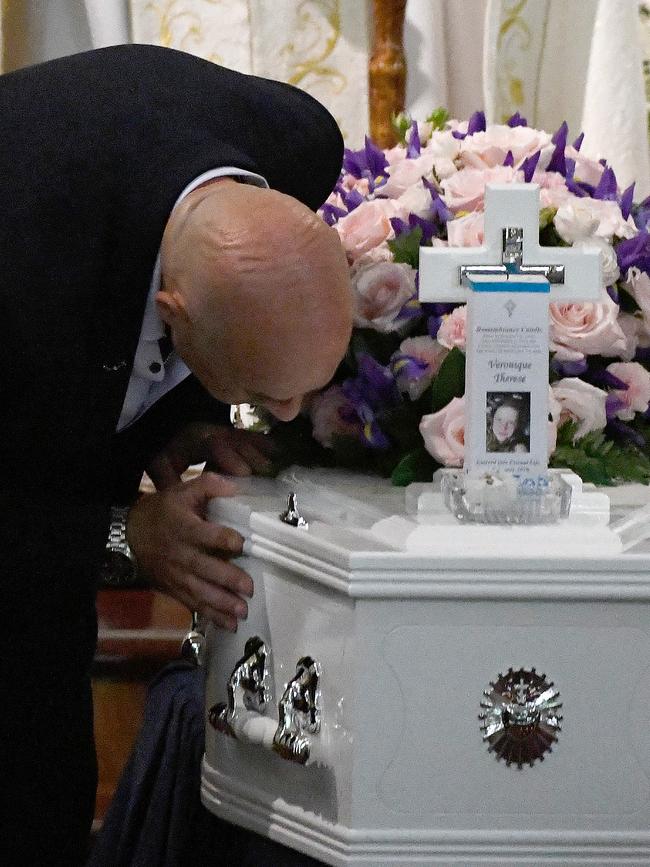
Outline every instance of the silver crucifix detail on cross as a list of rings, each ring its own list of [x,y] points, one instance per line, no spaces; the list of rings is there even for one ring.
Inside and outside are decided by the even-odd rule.
[[[461,302],[467,300],[467,280],[480,276],[503,278],[510,274],[542,276],[551,284],[550,301],[576,302],[597,300],[602,289],[599,251],[562,247],[546,248],[539,245],[539,187],[534,184],[502,184],[487,186],[485,197],[484,245],[480,247],[442,247],[420,248],[419,299],[426,302]]]

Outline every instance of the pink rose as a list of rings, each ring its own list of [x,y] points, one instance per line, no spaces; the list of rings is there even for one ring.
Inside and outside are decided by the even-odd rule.
[[[341,183],[344,188],[349,191],[355,190],[364,196],[367,196],[369,192],[369,182],[367,178],[358,178],[351,174],[347,174],[342,177]]]
[[[559,426],[568,420],[578,422],[578,427],[574,437],[574,441],[584,436],[591,431],[603,429],[607,423],[606,412],[606,406],[607,392],[575,377],[569,377],[553,383],[551,387],[553,395],[560,405],[560,416],[558,420]]]
[[[398,199],[394,200],[397,209],[401,218],[404,220],[408,219],[409,214],[413,213],[422,218],[426,218],[430,216],[432,208],[432,199],[431,194],[421,181],[419,181],[408,188]]]
[[[466,345],[466,327],[467,307],[464,305],[454,309],[452,312],[444,316],[438,330],[437,336],[437,340],[441,345],[449,350],[456,347],[464,352]]]
[[[650,402],[650,374],[639,362],[619,362],[607,365],[607,371],[628,385],[627,390],[617,389],[612,391],[622,405],[615,413],[620,420],[632,420],[636,412],[645,412]]]
[[[392,165],[400,162],[406,159],[407,148],[402,145],[397,145],[392,148],[384,150],[384,155],[389,165]]]
[[[624,361],[631,361],[634,357],[639,346],[643,327],[643,321],[642,317],[620,312],[617,321],[625,337],[626,342],[625,349],[619,352],[619,357]]]
[[[425,369],[418,372],[417,378],[413,376],[409,369],[408,360],[392,362],[392,369],[400,392],[408,395],[411,400],[415,401],[424,393],[438,372],[448,351],[429,335],[404,339],[399,348],[399,354],[414,359],[421,364],[426,365]]]
[[[483,208],[484,204],[485,186],[490,183],[511,183],[523,181],[523,173],[508,166],[499,165],[493,168],[486,169],[468,168],[444,179],[441,183],[444,193],[445,204],[453,211],[475,211]]]
[[[405,191],[423,177],[430,177],[432,173],[433,161],[431,154],[424,151],[419,157],[403,159],[399,162],[393,163],[387,168],[388,179],[386,183],[376,189],[375,194],[382,197],[397,198],[402,195]]]
[[[447,221],[448,246],[457,247],[482,246],[484,242],[484,213],[481,211],[476,211],[466,215]]]
[[[566,185],[565,179],[559,172],[551,172],[536,170],[533,176],[532,181],[540,186],[540,208],[557,208],[565,201],[573,196]]]
[[[551,140],[551,136],[547,133],[533,128],[520,126],[513,128],[503,125],[490,125],[485,131],[476,133],[464,139],[461,143],[460,157],[464,165],[476,167],[489,167],[502,166],[508,152],[512,152],[515,165],[547,146]]]
[[[423,416],[420,422],[419,429],[424,441],[425,448],[435,459],[445,466],[462,466],[464,458],[464,439],[465,419],[464,398],[454,397],[450,403],[438,412]]]
[[[603,300],[597,304],[592,302],[563,304],[553,303],[549,304],[550,316],[550,349],[556,352],[559,360],[580,360],[586,355],[598,354],[608,356],[615,356],[625,349],[626,344],[625,337],[617,321],[618,306],[603,292]]]
[[[346,216],[341,218],[335,225],[335,229],[339,234],[342,244],[348,255],[349,260],[354,261],[364,254],[394,235],[389,219],[397,215],[393,202],[386,200],[371,200],[362,203]]]
[[[348,422],[344,420],[342,411],[351,407],[340,386],[334,385],[314,396],[310,406],[310,415],[313,428],[313,438],[325,448],[332,448],[335,437],[344,435],[357,437],[359,433],[359,424]]]
[[[405,303],[415,295],[415,270],[407,264],[388,261],[368,264],[352,270],[351,277],[355,300],[355,315],[354,322],[357,327],[370,327],[381,332],[397,331],[396,318]]]
[[[392,261],[392,254],[386,241],[374,247],[354,261],[353,270],[358,270],[362,266],[379,262]]]

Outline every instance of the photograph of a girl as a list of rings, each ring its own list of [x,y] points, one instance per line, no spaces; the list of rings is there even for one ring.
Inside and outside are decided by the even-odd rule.
[[[529,429],[530,411],[530,393],[488,392],[486,404],[486,449],[487,453],[504,452],[517,452],[528,453],[530,449],[530,433]]]

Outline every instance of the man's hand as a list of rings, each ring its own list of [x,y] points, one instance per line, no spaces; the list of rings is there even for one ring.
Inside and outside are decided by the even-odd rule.
[[[270,459],[274,453],[274,443],[263,434],[240,430],[231,427],[196,423],[187,427],[169,442],[163,451],[154,458],[146,471],[159,492],[181,481],[181,475],[190,465],[206,461],[212,467],[227,474],[238,476],[248,476],[252,474],[269,474],[273,465]]]
[[[236,492],[234,484],[209,471],[191,482],[174,485],[161,492],[144,496],[130,510],[127,525],[127,538],[141,570],[154,586],[178,599],[191,611],[196,610],[216,625],[235,632],[238,619],[246,619],[248,608],[244,598],[253,596],[253,581],[246,572],[228,561],[242,552],[243,537],[235,530],[209,522],[205,516],[208,501],[214,497],[231,496]]]

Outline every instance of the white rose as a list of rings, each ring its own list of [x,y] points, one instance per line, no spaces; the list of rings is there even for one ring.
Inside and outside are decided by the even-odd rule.
[[[407,219],[409,214],[413,213],[422,218],[425,218],[431,215],[432,201],[431,194],[424,185],[422,181],[418,181],[416,184],[408,188],[395,202],[402,219]]]
[[[598,219],[589,207],[584,204],[584,199],[573,197],[561,204],[554,218],[554,225],[561,238],[568,243],[572,244],[576,242],[593,236],[598,225]]]

